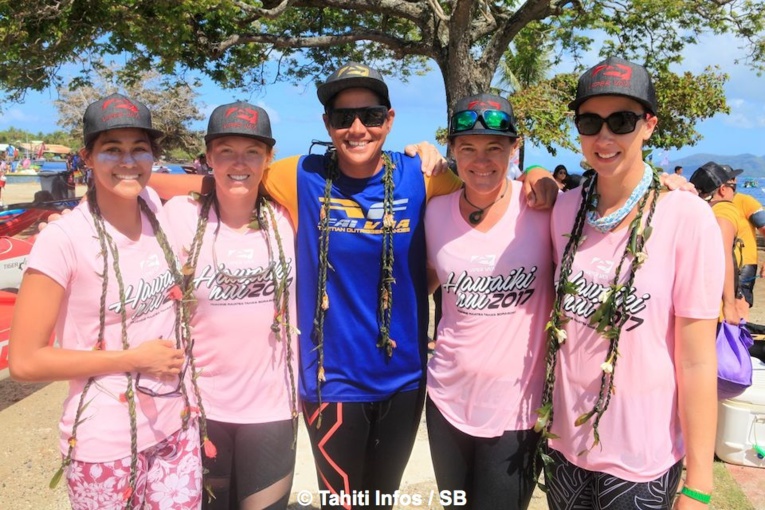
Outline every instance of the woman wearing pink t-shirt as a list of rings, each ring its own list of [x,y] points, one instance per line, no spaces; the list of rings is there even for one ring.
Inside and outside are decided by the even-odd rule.
[[[116,93],[89,105],[84,116],[84,145],[80,155],[93,170],[94,182],[88,193],[88,201],[46,228],[36,240],[19,292],[10,339],[10,369],[12,377],[24,381],[69,380],[69,390],[59,427],[63,465],[52,481],[53,485],[65,474],[71,503],[74,509],[160,508],[193,509],[200,505],[202,494],[202,475],[199,447],[199,429],[193,415],[198,402],[190,403],[194,366],[183,323],[186,313],[181,298],[181,278],[158,197],[146,189],[160,132],[152,128],[150,111],[142,104]],[[54,331],[60,347],[49,347],[49,339]]]
[[[657,102],[651,79],[645,68],[613,56],[584,73],[579,80],[576,98],[571,104],[585,159],[593,169],[579,190],[560,195],[552,214],[552,237],[557,268],[556,298],[548,327],[547,377],[537,427],[549,441],[549,449],[544,456],[550,509],[618,508],[645,509],[704,508],[712,488],[712,468],[716,418],[716,381],[715,330],[723,280],[724,255],[720,233],[710,208],[696,196],[678,191],[661,194],[658,175],[642,158],[642,147],[657,127]],[[686,480],[680,497],[674,499],[686,457]]]
[[[533,430],[542,395],[545,350],[544,331],[552,303],[553,271],[550,237],[550,210],[533,210],[523,198],[520,182],[507,179],[507,168],[519,142],[512,107],[505,99],[488,93],[459,99],[449,126],[450,148],[465,186],[460,191],[431,199],[425,214],[427,248],[431,288],[441,284],[444,313],[438,325],[438,342],[428,365],[426,414],[432,458],[439,489],[452,491],[454,508],[499,509],[525,509],[529,504],[536,478],[532,467],[540,435]]]
[[[204,498],[203,509],[287,508],[294,470],[297,408],[296,383],[296,331],[293,326],[295,268],[294,231],[284,209],[259,195],[258,186],[272,158],[274,144],[268,114],[261,108],[241,101],[217,107],[210,116],[206,137],[207,160],[212,167],[215,186],[209,194],[196,198],[175,196],[164,207],[184,265],[186,299],[196,304],[190,323],[194,333],[194,352],[200,371],[198,382],[207,415],[207,434],[218,449],[215,458],[204,456],[205,485],[215,498]]]

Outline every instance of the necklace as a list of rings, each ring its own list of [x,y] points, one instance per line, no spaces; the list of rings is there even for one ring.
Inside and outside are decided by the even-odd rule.
[[[643,176],[637,185],[633,190],[625,203],[622,207],[608,215],[600,217],[594,209],[598,203],[598,194],[592,194],[592,209],[586,212],[586,216],[588,224],[604,234],[612,230],[619,225],[646,193],[653,179],[653,172],[650,166],[644,162],[644,172]]]
[[[472,203],[467,197],[466,193],[466,189],[463,186],[462,195],[466,203],[477,210],[469,214],[468,217],[469,222],[471,225],[475,225],[481,222],[484,214],[489,208],[504,198],[505,195],[509,186],[507,182],[505,182],[505,186],[503,191],[499,197],[485,207],[480,207]]]

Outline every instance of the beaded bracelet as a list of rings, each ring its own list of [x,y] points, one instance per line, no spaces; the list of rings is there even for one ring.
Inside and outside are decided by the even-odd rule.
[[[709,494],[684,486],[681,491],[681,494],[700,502],[704,504],[709,504],[711,499],[711,494]]]

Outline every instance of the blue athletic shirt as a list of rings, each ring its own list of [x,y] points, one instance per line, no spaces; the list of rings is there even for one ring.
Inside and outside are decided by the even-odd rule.
[[[385,400],[398,392],[418,389],[424,382],[427,312],[426,260],[424,227],[424,208],[428,197],[448,193],[460,188],[461,182],[450,171],[430,179],[422,175],[420,158],[411,158],[399,153],[388,153],[394,166],[394,269],[393,273],[391,337],[397,344],[390,359],[377,344],[379,333],[378,306],[381,270],[383,182],[384,169],[371,178],[357,179],[341,174],[334,180],[331,195],[327,285],[329,303],[324,322],[324,367],[326,380],[321,387],[322,402],[364,402]],[[318,354],[313,324],[318,292],[318,272],[319,220],[325,185],[325,155],[309,155],[281,160],[271,166],[263,180],[266,191],[291,212],[296,229],[298,325],[300,332],[300,399],[318,402],[317,385]]]

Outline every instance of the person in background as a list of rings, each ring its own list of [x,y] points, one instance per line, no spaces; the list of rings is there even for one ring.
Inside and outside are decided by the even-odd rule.
[[[442,290],[444,313],[438,325],[438,341],[428,365],[426,414],[431,454],[439,491],[464,491],[466,504],[444,505],[448,508],[500,509],[527,509],[538,473],[533,468],[539,434],[533,430],[544,381],[545,326],[552,304],[553,274],[549,211],[532,210],[523,198],[521,183],[507,178],[508,162],[520,144],[512,108],[506,99],[492,94],[481,94],[459,99],[449,125],[449,148],[465,186],[461,190],[431,199],[424,214],[430,290],[438,286]]]
[[[568,175],[565,186],[564,191],[568,191],[569,190],[574,189],[580,186],[583,176],[580,174],[573,173]]]
[[[205,484],[214,497],[204,499],[203,509],[285,509],[289,500],[296,454],[293,444],[296,432],[298,408],[296,392],[297,366],[297,331],[293,325],[295,310],[295,261],[294,232],[286,211],[259,194],[258,188],[264,172],[273,158],[274,146],[269,117],[265,110],[244,101],[218,106],[211,114],[205,138],[209,160],[216,167],[214,189],[198,200],[187,196],[171,198],[164,207],[185,271],[188,286],[184,293],[197,305],[190,324],[195,334],[194,352],[201,370],[198,382],[207,415],[207,434],[217,450],[216,458],[204,457]]]
[[[678,165],[674,167],[674,174],[678,175],[682,175],[683,173],[683,167]]]
[[[201,153],[196,160],[195,158],[194,165],[195,173],[199,175],[208,175],[211,173],[211,169],[207,161],[207,157],[205,153]]]
[[[560,164],[555,167],[553,172],[553,176],[556,181],[558,185],[559,189],[564,190],[566,186],[566,182],[568,177],[568,173],[567,169],[564,165]]]
[[[3,205],[2,198],[2,192],[6,185],[7,178],[6,174],[8,170],[8,166],[6,162],[4,156],[0,161],[0,207],[4,206]]]
[[[743,263],[740,269],[739,282],[741,292],[749,308],[753,307],[754,299],[753,291],[758,275],[757,268],[758,264],[757,231],[765,237],[765,210],[758,200],[752,196],[745,193],[739,193],[734,191],[732,202],[748,221],[748,228],[740,233],[744,244]],[[743,173],[743,169],[734,170],[728,165],[721,165],[733,176],[732,183],[737,185],[737,176]],[[759,273],[760,278],[765,275],[765,263]]]
[[[152,127],[150,111],[142,104],[117,93],[88,105],[83,118],[84,147],[80,155],[94,170],[94,183],[88,193],[88,200],[46,227],[39,235],[30,254],[17,299],[10,336],[9,363],[12,378],[28,382],[69,380],[69,391],[59,426],[62,466],[50,484],[54,486],[62,476],[66,479],[72,509],[158,508],[198,509],[203,494],[199,431],[195,410],[202,402],[189,396],[192,391],[198,396],[190,339],[183,331],[188,312],[179,287],[182,281],[158,195],[145,188],[161,133]],[[60,347],[48,343],[54,332]]]
[[[592,170],[578,192],[561,193],[553,209],[551,225],[553,249],[557,267],[555,300],[547,328],[547,375],[536,427],[548,441],[545,477],[548,505],[554,510],[615,508],[681,510],[706,507],[712,490],[714,447],[717,418],[715,333],[723,284],[724,256],[721,235],[710,208],[693,194],[676,191],[660,195],[660,175],[642,159],[642,148],[657,127],[657,100],[651,79],[645,67],[611,56],[585,72],[579,79],[575,100],[570,103],[583,154]],[[687,468],[683,490],[675,502],[685,457]]]
[[[692,175],[690,181],[696,187],[700,196],[710,204],[721,232],[725,251],[725,283],[722,296],[722,319],[731,324],[739,324],[740,320],[748,318],[749,307],[744,298],[740,278],[747,251],[745,239],[750,228],[745,216],[733,203],[736,188],[735,179],[738,173],[730,168],[710,161],[698,168]],[[756,256],[756,240],[755,242],[755,258]],[[756,262],[754,268],[756,272]]]

